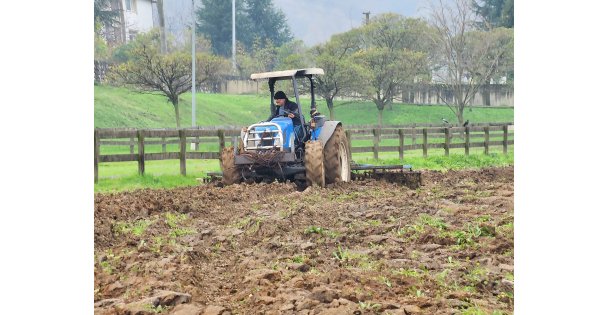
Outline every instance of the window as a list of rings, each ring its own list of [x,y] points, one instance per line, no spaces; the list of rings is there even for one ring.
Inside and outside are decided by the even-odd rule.
[[[125,0],[125,5],[126,11],[129,11],[136,12],[137,10],[136,0]]]
[[[131,41],[135,39],[138,33],[137,31],[133,30],[129,30],[129,33],[128,38],[129,36],[129,41]]]

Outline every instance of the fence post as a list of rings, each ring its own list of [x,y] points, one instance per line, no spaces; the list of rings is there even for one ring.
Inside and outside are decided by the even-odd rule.
[[[508,150],[508,125],[504,124],[506,125],[503,125],[503,154],[507,154]]]
[[[345,133],[347,138],[348,146],[349,161],[352,161],[352,149],[351,134],[350,130],[346,130]]]
[[[180,174],[184,176],[186,176],[186,141],[185,130],[181,128],[178,132],[180,140]]]
[[[222,129],[218,130],[219,148],[220,146],[219,153],[221,157],[222,152],[225,147],[225,139],[224,130]]]
[[[138,130],[137,132],[138,144],[138,171],[139,175],[144,175],[145,171],[145,167],[144,154],[145,154],[144,147],[144,130]]]
[[[428,133],[427,128],[423,128],[423,156],[426,158],[428,155]]]
[[[416,143],[416,134],[417,136],[416,124],[413,124],[412,131],[412,145],[415,145]]]
[[[374,128],[373,131],[373,137],[374,135],[373,142],[373,147],[374,159],[377,160],[378,160],[379,142],[379,130],[378,128]]]
[[[98,166],[99,162],[100,146],[100,140],[99,133],[98,129],[95,129],[94,132],[94,183],[98,183]]]
[[[470,127],[468,126],[466,127],[465,128],[465,155],[467,156],[469,155],[470,141]]]
[[[166,153],[166,137],[161,137],[162,147],[162,153]]]
[[[404,151],[404,129],[399,129],[399,157],[400,161],[403,161]]]
[[[484,129],[484,153],[485,155],[489,155],[489,126],[485,126]]]
[[[195,151],[198,151],[199,149],[200,138],[197,135],[195,138]]]
[[[450,128],[446,128],[448,127],[444,128],[445,140],[444,142],[445,156],[449,156],[450,144]]]
[[[134,138],[132,137],[130,137],[130,142],[129,140],[130,148],[130,154],[134,154]]]

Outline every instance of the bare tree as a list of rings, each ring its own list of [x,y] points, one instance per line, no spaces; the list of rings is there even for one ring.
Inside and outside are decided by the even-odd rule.
[[[180,128],[179,104],[179,95],[191,90],[191,56],[184,52],[177,52],[163,55],[159,53],[158,34],[145,34],[135,40],[135,46],[132,53],[133,59],[112,69],[111,77],[115,83],[133,87],[140,92],[156,94],[160,92],[167,97],[174,107],[177,128]],[[215,80],[219,76],[228,72],[229,64],[225,59],[216,56],[205,54],[197,54],[196,85],[199,86],[206,82]]]
[[[451,92],[451,97],[439,94],[442,100],[456,116],[461,126],[464,122],[464,109],[473,99],[482,84],[489,81],[496,71],[510,48],[512,51],[513,32],[502,29],[486,32],[475,30],[475,17],[470,0],[455,0],[449,4],[442,0],[438,0],[436,4],[430,4],[430,14],[429,23],[434,31],[431,37],[437,49],[434,62],[434,79],[446,90]]]

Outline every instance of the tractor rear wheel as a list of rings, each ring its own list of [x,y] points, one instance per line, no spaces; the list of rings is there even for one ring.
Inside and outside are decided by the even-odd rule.
[[[328,184],[339,182],[348,182],[351,178],[351,174],[349,154],[349,147],[346,135],[341,125],[338,125],[330,138],[327,142],[324,149],[324,162],[326,182]]]
[[[306,178],[307,186],[315,186],[325,187],[325,175],[323,152],[323,146],[321,141],[308,141],[305,145],[305,152],[304,161],[306,172]]]
[[[222,151],[221,157],[222,179],[222,183],[225,185],[230,185],[235,184],[240,182],[241,177],[239,173],[239,170],[235,163],[234,149],[231,145],[230,147],[225,147]]]

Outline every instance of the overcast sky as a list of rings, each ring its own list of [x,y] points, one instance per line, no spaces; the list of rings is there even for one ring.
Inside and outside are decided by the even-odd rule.
[[[380,13],[393,12],[410,17],[417,17],[422,15],[422,8],[428,0],[273,0],[275,6],[284,12],[291,30],[295,38],[303,40],[308,47],[328,40],[332,34],[340,33],[361,25],[365,17],[362,12],[370,12],[370,18]],[[192,5],[192,0],[173,0],[164,2],[165,8],[165,18],[168,30],[176,34],[180,34],[186,25],[190,25]]]
[[[340,33],[361,25],[365,18],[364,12],[371,12],[370,17],[381,13],[392,12],[411,17],[421,16],[422,10],[420,7],[426,3],[425,0],[308,0],[304,1],[300,0],[274,0],[275,6],[279,8],[285,13],[290,27],[295,38],[303,40],[308,47],[328,40],[332,34]]]

